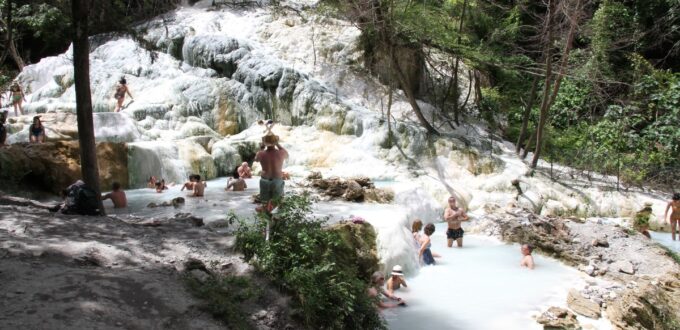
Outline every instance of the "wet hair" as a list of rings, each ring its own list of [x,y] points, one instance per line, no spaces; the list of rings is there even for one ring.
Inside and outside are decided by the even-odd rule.
[[[42,122],[40,120],[41,116],[35,116],[33,117],[33,121],[34,123],[37,119],[38,122]]]
[[[236,167],[234,170],[233,174],[233,178],[237,179],[241,177],[240,176],[238,172],[238,169],[241,167]]]
[[[112,185],[112,190],[115,191],[119,190],[121,187],[120,183],[118,182],[113,182]]]
[[[423,225],[422,221],[419,219],[417,219],[413,222],[412,227],[412,231],[413,233],[418,232],[422,229]]]
[[[430,223],[429,223],[425,226],[424,231],[424,233],[429,236],[433,234],[435,232],[435,228],[434,224]]]
[[[674,193],[672,199],[676,201],[680,200],[680,193]]]
[[[383,279],[385,278],[384,274],[381,271],[377,271],[373,273],[371,277],[371,282],[375,284],[381,279],[385,280]]]
[[[124,85],[126,84],[126,80],[125,78],[121,78],[119,81],[120,84]]]
[[[197,174],[195,176],[194,174],[194,178],[198,181],[201,181],[201,176]]]
[[[532,253],[534,248],[533,245],[529,244],[524,244],[523,247],[526,247],[528,249],[529,253]]]
[[[155,186],[158,188],[162,187],[162,183],[159,181],[155,183]]]

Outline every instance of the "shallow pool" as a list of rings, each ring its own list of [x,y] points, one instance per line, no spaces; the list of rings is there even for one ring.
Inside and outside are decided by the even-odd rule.
[[[519,244],[508,245],[491,238],[473,235],[465,236],[463,248],[445,248],[445,224],[436,224],[436,231],[433,235],[433,251],[442,255],[437,261],[437,266],[423,266],[417,275],[407,278],[408,288],[403,291],[399,290],[395,293],[407,301],[408,307],[389,309],[383,312],[391,329],[542,329],[532,316],[537,315],[549,306],[565,306],[568,288],[581,286],[583,281],[577,271],[549,258],[535,255],[536,269],[530,270],[519,267],[521,256]]]
[[[671,233],[657,232],[650,232],[652,239],[673,250],[680,253],[680,235],[676,233],[676,240],[673,242]]]

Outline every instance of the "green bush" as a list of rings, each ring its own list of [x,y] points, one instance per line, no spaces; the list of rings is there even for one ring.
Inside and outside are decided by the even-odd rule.
[[[325,220],[316,219],[310,216],[311,204],[306,196],[292,195],[283,199],[276,216],[276,222],[272,227],[269,241],[265,241],[263,235],[266,225],[265,219],[259,219],[254,223],[249,224],[242,220],[237,232],[236,248],[242,252],[247,260],[256,266],[259,270],[292,295],[302,321],[307,327],[315,329],[385,329],[384,323],[366,291],[368,284],[360,279],[358,266],[346,262],[342,256],[352,253],[338,232],[324,228]]]

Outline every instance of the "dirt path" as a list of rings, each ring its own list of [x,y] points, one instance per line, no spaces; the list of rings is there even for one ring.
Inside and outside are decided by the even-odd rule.
[[[90,217],[57,215],[44,210],[20,206],[0,206],[0,329],[223,329],[227,327],[199,308],[200,303],[187,290],[182,280],[183,263],[191,258],[200,260],[212,271],[240,275],[249,274],[250,268],[232,250],[234,238],[207,227],[194,227],[189,220],[183,218],[162,220],[154,226],[147,226],[140,218]],[[250,306],[247,312],[260,315],[270,307],[264,300],[260,306]],[[266,329],[266,325],[256,325],[257,328]]]

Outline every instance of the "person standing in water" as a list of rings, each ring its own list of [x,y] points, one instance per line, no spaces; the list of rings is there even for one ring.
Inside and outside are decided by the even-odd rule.
[[[422,260],[425,265],[434,265],[435,263],[434,257],[431,248],[431,240],[430,236],[435,232],[435,227],[433,223],[428,223],[425,227],[424,232],[425,236],[421,237],[420,243],[421,245],[419,251],[419,259]]]
[[[461,221],[468,221],[469,219],[465,211],[461,208],[457,207],[457,201],[454,196],[450,196],[448,200],[448,206],[444,213],[444,220],[448,223],[448,228],[446,233],[447,237],[447,246],[452,247],[454,239],[456,241],[458,247],[463,247],[463,239],[464,231],[461,226]]]
[[[125,100],[125,94],[129,95],[132,100],[134,100],[133,96],[132,96],[126,83],[126,79],[125,78],[121,78],[115,92],[114,97],[117,101],[117,106],[116,104],[115,112],[119,112],[123,106],[123,104]]]
[[[14,108],[15,116],[18,116],[19,114],[23,115],[23,111],[22,102],[25,101],[25,96],[23,91],[20,85],[15,81],[10,87],[10,96],[11,102]]]
[[[533,250],[533,246],[529,244],[523,244],[521,247],[521,252],[523,256],[520,265],[521,267],[525,267],[529,269],[534,269],[535,265],[534,262],[533,257],[531,254]]]
[[[667,207],[664,214],[664,221],[668,216],[668,210],[672,209],[669,220],[671,227],[672,236],[672,240],[676,241],[676,231],[680,226],[680,193],[674,193],[672,200],[668,201]]]
[[[287,151],[278,143],[278,136],[271,134],[263,136],[262,141],[266,148],[258,152],[255,157],[255,161],[259,161],[262,167],[262,172],[260,180],[260,199],[264,207],[260,209],[269,212],[276,206],[275,203],[284,196],[284,183],[282,171],[283,163],[289,156]]]
[[[45,129],[40,120],[40,116],[34,116],[33,119],[33,123],[30,125],[29,130],[29,142],[34,143],[44,143],[46,135],[45,134]]]

